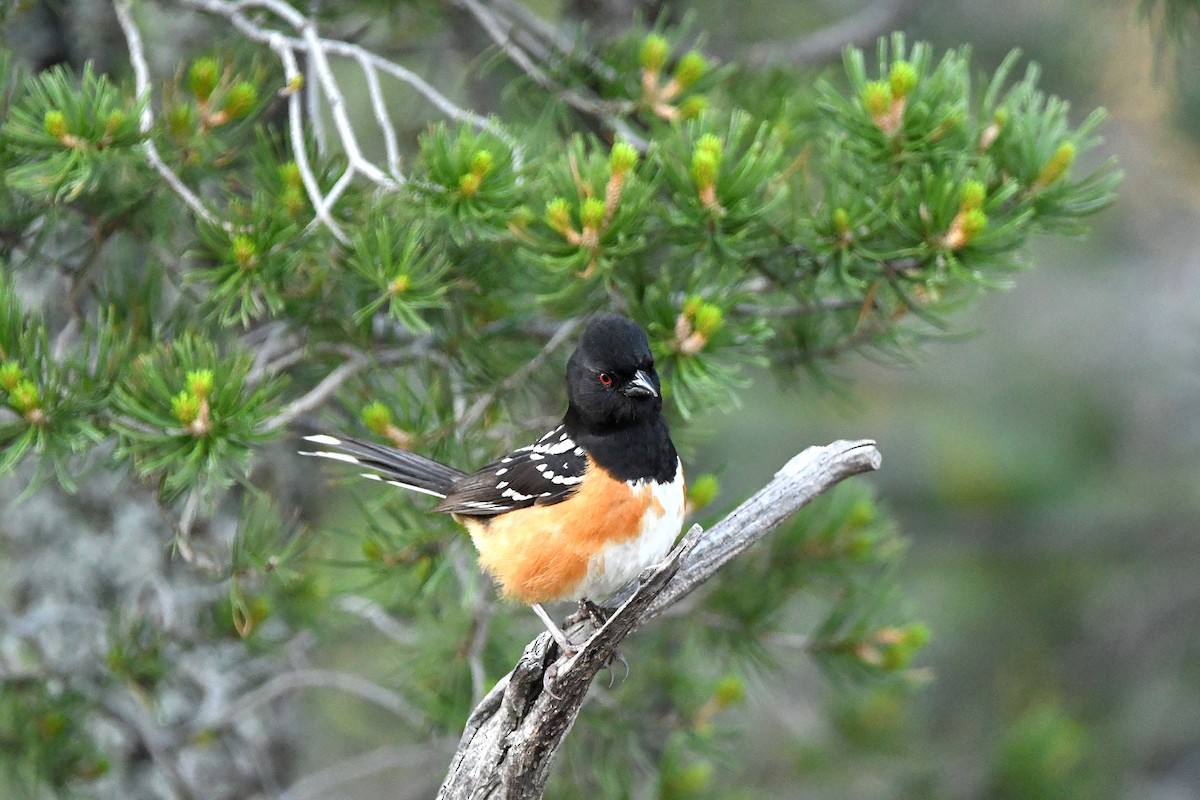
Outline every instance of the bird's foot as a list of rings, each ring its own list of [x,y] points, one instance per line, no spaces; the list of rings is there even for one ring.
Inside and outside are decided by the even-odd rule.
[[[553,689],[558,676],[560,666],[569,662],[580,652],[580,648],[572,643],[561,628],[555,623],[540,604],[534,604],[532,608],[542,621],[553,638],[558,648],[558,657],[546,667],[543,677],[543,689],[552,697],[557,700],[562,698]],[[580,599],[577,611],[564,621],[567,627],[586,620],[598,630],[602,627],[616,610],[604,607],[588,599]],[[612,666],[614,662],[619,662],[625,670],[620,682],[628,679],[630,672],[629,663],[620,652],[614,651],[602,668],[608,675],[608,687],[612,688],[618,682]]]
[[[578,600],[578,608],[566,621],[568,626],[585,621],[590,622],[594,628],[599,629],[608,621],[616,609],[602,606],[586,598]]]

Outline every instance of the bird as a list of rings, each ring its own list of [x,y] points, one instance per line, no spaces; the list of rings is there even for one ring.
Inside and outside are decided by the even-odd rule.
[[[544,608],[545,604],[574,600],[593,617],[604,609],[596,603],[663,558],[680,534],[684,517],[686,489],[683,468],[663,414],[662,388],[646,333],[636,322],[617,314],[605,313],[590,318],[565,369],[567,407],[560,423],[529,445],[518,448],[469,473],[413,452],[350,437],[315,434],[303,438],[324,449],[302,450],[301,455],[333,459],[368,469],[362,476],[438,498],[431,511],[447,513],[466,528],[477,551],[479,564],[496,582],[502,597],[531,606],[566,655],[577,651]]]

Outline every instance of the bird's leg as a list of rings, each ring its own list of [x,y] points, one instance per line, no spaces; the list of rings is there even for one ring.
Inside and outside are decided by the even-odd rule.
[[[555,623],[541,604],[534,603],[530,606],[542,621],[560,648],[560,657],[547,667],[543,677],[543,687],[554,699],[561,699],[553,690],[553,684],[557,676],[559,664],[573,657],[579,652],[579,648],[572,644],[560,627]],[[598,631],[615,610],[605,608],[587,599],[580,599],[577,613],[572,616],[572,620],[588,619]],[[603,668],[609,674],[609,689],[615,684],[615,674],[610,667],[614,661],[619,661],[625,669],[624,681],[629,675],[629,664],[619,652],[614,651]]]
[[[578,621],[587,620],[599,631],[617,609],[602,606],[587,598],[581,598],[578,602],[578,608],[571,619]],[[608,661],[603,666],[609,677],[608,685],[611,689],[616,681],[615,674],[612,669],[613,661],[619,661],[624,668],[625,673],[623,680],[629,678],[629,664],[620,652],[614,650]]]
[[[552,619],[540,603],[534,603],[531,607],[534,612],[542,621],[558,645],[562,658],[571,658],[578,652],[578,648],[571,644],[566,635]]]
[[[543,689],[552,697],[558,701],[562,698],[554,692],[553,685],[557,677],[559,663],[564,662],[574,656],[579,651],[569,640],[566,635],[552,619],[540,603],[535,603],[530,606],[534,612],[542,621],[559,647],[560,657],[546,667],[543,676]]]

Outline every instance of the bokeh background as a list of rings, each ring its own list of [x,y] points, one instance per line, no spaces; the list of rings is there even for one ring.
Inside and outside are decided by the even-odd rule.
[[[839,437],[875,436],[884,455],[884,469],[871,478],[910,542],[900,581],[916,611],[934,630],[924,660],[932,679],[905,711],[896,712],[887,695],[846,700],[818,682],[801,698],[779,705],[764,685],[756,706],[769,722],[748,724],[749,776],[771,768],[779,741],[808,742],[789,755],[809,778],[775,792],[778,797],[1123,798],[1130,800],[1189,800],[1200,797],[1200,433],[1200,64],[1195,38],[1177,47],[1130,2],[966,1],[914,3],[897,26],[942,48],[970,42],[979,68],[989,70],[1013,47],[1043,67],[1042,86],[1070,100],[1077,120],[1098,104],[1110,112],[1099,159],[1116,155],[1126,175],[1116,205],[1095,219],[1088,240],[1032,243],[1029,266],[1011,291],[991,294],[956,322],[961,339],[931,344],[911,367],[849,364],[841,387],[785,386],[762,375],[738,412],[704,420],[711,432],[696,461],[720,471],[730,497],[750,491],[802,446]],[[840,4],[694,3],[699,27],[715,31],[721,47],[736,52],[764,39],[788,38],[846,13]]]

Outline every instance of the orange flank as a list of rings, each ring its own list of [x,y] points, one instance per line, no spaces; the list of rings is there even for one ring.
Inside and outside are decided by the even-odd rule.
[[[468,528],[478,552],[480,563],[499,583],[504,597],[527,604],[554,602],[577,597],[575,592],[587,576],[591,560],[607,546],[628,542],[645,531],[647,518],[662,518],[665,511],[650,482],[634,489],[623,481],[616,480],[589,460],[586,477],[572,496],[557,504],[518,509],[487,519],[459,516],[458,520]]]

